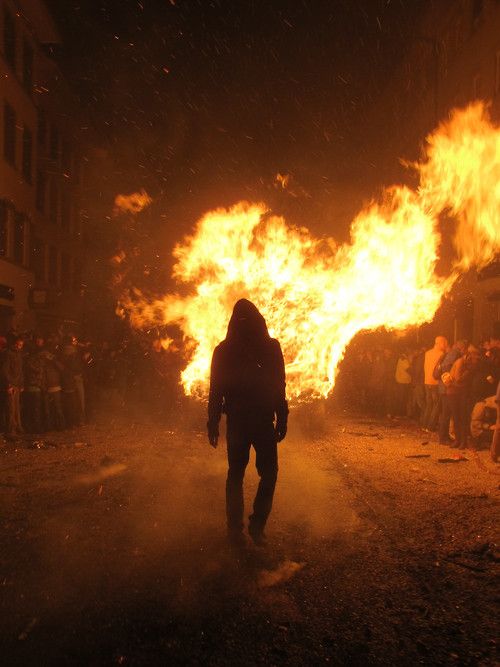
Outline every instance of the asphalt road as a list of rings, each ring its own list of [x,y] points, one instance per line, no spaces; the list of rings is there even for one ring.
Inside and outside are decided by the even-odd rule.
[[[361,417],[330,415],[321,434],[309,432],[304,416],[291,414],[291,433],[280,446],[280,473],[266,549],[249,546],[236,552],[226,544],[224,522],[225,443],[215,451],[207,445],[196,414],[189,424],[175,427],[121,419],[46,438],[39,449],[30,449],[31,441],[7,444],[0,452],[0,499],[2,511],[0,566],[2,665],[143,665],[192,664],[215,665],[309,665],[327,662],[340,665],[495,665],[498,552],[496,545],[499,485],[498,470],[484,453],[466,452],[466,462],[439,463],[454,452],[424,439],[411,424],[372,421]],[[249,508],[258,481],[252,458],[246,480],[246,501]]]

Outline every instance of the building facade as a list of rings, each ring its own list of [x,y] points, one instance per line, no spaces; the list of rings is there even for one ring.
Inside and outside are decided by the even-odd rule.
[[[82,145],[80,116],[76,102],[52,55],[61,40],[55,25],[42,0],[0,0],[0,335],[11,329],[19,331],[36,330],[45,333],[59,329],[64,326],[68,329],[77,328],[82,317],[81,275],[84,250],[80,211],[80,201],[82,185]]]

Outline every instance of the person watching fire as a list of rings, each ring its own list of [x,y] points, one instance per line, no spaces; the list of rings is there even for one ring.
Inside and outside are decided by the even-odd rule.
[[[256,545],[265,544],[264,529],[271,510],[278,469],[277,443],[284,439],[287,431],[288,407],[285,394],[285,366],[279,341],[270,337],[265,320],[254,304],[244,298],[235,304],[229,323],[226,338],[214,350],[211,367],[207,430],[210,445],[215,448],[218,443],[220,418],[224,411],[227,417],[227,442],[228,472],[226,484],[226,511],[228,536],[231,542],[238,546],[244,544],[243,528],[244,522],[243,480],[252,444],[256,452],[256,465],[260,480],[249,521],[248,532]]]

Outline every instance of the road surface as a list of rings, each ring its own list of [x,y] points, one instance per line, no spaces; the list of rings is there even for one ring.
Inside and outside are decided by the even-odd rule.
[[[203,415],[195,412],[190,422],[178,427],[122,418],[45,438],[36,450],[29,439],[7,444],[0,450],[2,526],[0,565],[2,663],[8,665],[153,665],[157,664],[250,665],[308,665],[326,663],[341,665],[494,665],[496,656],[495,577],[498,571],[497,525],[500,474],[485,452],[465,452],[466,461],[441,463],[437,459],[453,457],[455,451],[436,444],[409,423],[330,414],[321,433],[311,433],[303,417],[292,412],[289,437],[280,445],[280,470],[274,508],[267,530],[268,547],[233,551],[225,541],[224,516],[225,447],[211,450],[202,431]],[[258,481],[252,457],[246,480],[246,501],[248,510]]]

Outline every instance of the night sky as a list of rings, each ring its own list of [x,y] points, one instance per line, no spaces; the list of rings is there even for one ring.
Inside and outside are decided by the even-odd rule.
[[[349,197],[349,178],[361,178],[363,157],[353,149],[359,121],[372,102],[381,94],[404,50],[425,0],[304,0],[300,1],[249,0],[49,0],[65,44],[57,57],[98,131],[99,140],[108,148],[115,164],[113,186],[123,191],[143,187],[172,207],[190,201],[192,211],[241,199],[277,198],[272,179],[277,171],[293,174],[296,186],[290,197],[290,209],[299,217],[320,217],[328,198],[338,198],[343,186]],[[286,211],[286,201],[277,204]]]

